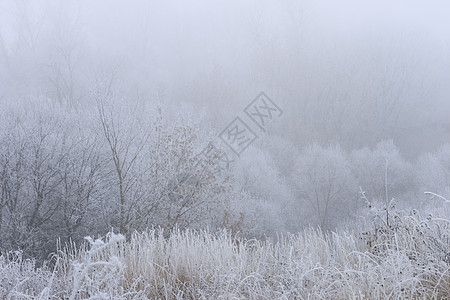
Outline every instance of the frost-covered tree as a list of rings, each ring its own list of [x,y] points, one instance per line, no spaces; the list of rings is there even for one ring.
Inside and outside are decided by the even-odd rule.
[[[193,226],[191,227],[205,226],[217,211],[215,208],[221,200],[221,196],[229,187],[228,181],[229,177],[225,172],[218,172],[213,165],[208,167],[197,163],[202,150],[198,146],[200,139],[198,132],[189,121],[173,123],[165,119],[162,108],[152,111],[138,112],[135,107],[123,106],[114,107],[111,103],[99,103],[99,113],[102,133],[107,145],[104,151],[105,156],[108,162],[106,176],[111,180],[109,184],[113,189],[113,207],[111,221],[113,226],[117,226],[121,233],[127,233],[157,225],[166,228]]]
[[[355,194],[356,188],[354,179],[345,153],[338,147],[332,146],[325,148],[319,145],[315,144],[304,149],[300,155],[296,163],[296,169],[293,179],[296,190],[297,200],[305,209],[309,214],[309,223],[318,225],[325,229],[329,229],[338,224],[339,220],[350,216],[354,210],[355,204]]]
[[[368,197],[384,202],[389,201],[393,198],[398,198],[406,195],[410,192],[414,190],[415,184],[415,177],[411,163],[405,160],[398,149],[394,144],[392,140],[387,140],[379,143],[374,149],[364,148],[353,152],[351,156],[351,164],[353,174],[358,185],[362,187]]]
[[[70,117],[66,111],[53,107],[47,107],[43,104],[42,108],[26,113],[21,110],[11,110],[11,114],[4,116],[6,130],[0,137],[2,146],[0,150],[0,186],[1,190],[0,211],[0,224],[3,247],[15,249],[19,248],[25,250],[27,254],[44,255],[53,249],[57,238],[76,240],[80,235],[90,232],[85,218],[88,211],[93,209],[92,204],[98,190],[100,161],[95,140],[76,120],[76,116]]]
[[[251,233],[257,235],[272,234],[286,230],[289,226],[294,227],[293,224],[289,224],[293,219],[288,208],[292,202],[293,196],[291,191],[285,178],[281,176],[274,159],[270,153],[256,146],[252,146],[246,150],[240,159],[236,161],[233,171],[235,178],[235,182],[233,185],[234,191],[241,194],[235,199],[244,202],[234,204],[235,207],[240,207],[242,212],[246,218],[246,221],[252,223]]]
[[[111,105],[105,104],[101,98],[98,104],[99,119],[102,133],[106,146],[105,152],[109,179],[109,186],[115,191],[111,194],[114,207],[117,211],[117,224],[119,231],[123,233],[132,231],[131,224],[136,217],[136,211],[142,209],[141,204],[145,199],[145,187],[139,184],[142,177],[145,176],[145,171],[148,167],[142,165],[142,158],[151,134],[147,128],[138,128],[141,124],[134,119],[130,117],[131,113],[138,111],[128,106],[122,106],[119,111]],[[150,206],[147,210],[152,210]]]

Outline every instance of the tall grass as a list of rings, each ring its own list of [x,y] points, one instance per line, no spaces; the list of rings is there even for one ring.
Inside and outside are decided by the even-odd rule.
[[[280,236],[276,242],[241,238],[224,231],[214,234],[205,231],[183,230],[172,230],[169,235],[161,230],[150,230],[144,233],[135,233],[128,242],[120,235],[110,234],[102,241],[88,238],[85,245],[78,249],[71,247],[62,247],[55,257],[56,265],[52,273],[45,267],[36,270],[30,267],[30,262],[6,256],[0,257],[0,298],[61,299],[448,299],[450,294],[450,220],[430,217],[422,220],[416,212],[399,218],[395,226],[374,228],[364,232],[348,230],[337,233],[326,233],[311,228],[297,235]],[[32,290],[29,284],[20,283],[25,280],[34,285]]]

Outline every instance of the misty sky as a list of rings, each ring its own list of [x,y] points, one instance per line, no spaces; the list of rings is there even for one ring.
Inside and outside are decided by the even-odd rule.
[[[337,118],[329,122],[331,128],[345,119],[344,136],[359,126],[350,123],[364,114],[359,108],[371,98],[380,97],[395,109],[395,119],[377,140],[405,135],[402,130],[413,130],[435,124],[448,124],[450,65],[450,3],[446,1],[237,1],[44,1],[22,1],[0,0],[0,91],[0,95],[11,97],[40,92],[52,97],[53,89],[51,79],[56,69],[76,87],[74,98],[86,100],[97,77],[114,75],[117,85],[132,97],[152,101],[200,106],[214,119],[223,115],[216,126],[218,130],[262,89],[278,100],[288,113],[280,127],[293,127],[296,131],[286,135],[292,139],[304,125],[294,120],[324,116],[328,112]],[[387,111],[375,112],[372,106],[370,117],[386,124]],[[429,144],[434,145],[444,142],[440,132]],[[331,132],[322,136],[327,141],[338,133]],[[422,136],[432,136],[426,131]]]

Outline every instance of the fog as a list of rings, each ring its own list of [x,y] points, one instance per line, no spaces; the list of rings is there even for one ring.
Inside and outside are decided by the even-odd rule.
[[[150,103],[158,101],[175,105],[183,104],[195,111],[201,106],[218,131],[246,103],[262,90],[278,100],[289,113],[274,129],[293,143],[303,145],[313,139],[323,143],[339,143],[351,148],[373,143],[391,137],[409,158],[448,142],[449,80],[449,42],[447,13],[450,7],[447,2],[396,1],[347,1],[336,3],[331,1],[230,1],[217,3],[212,1],[136,1],[126,4],[121,1],[2,1],[0,10],[1,94],[3,99],[41,94],[52,99],[77,103],[90,103],[89,94],[95,78],[114,75],[116,85],[131,97]],[[392,112],[365,110],[376,96],[393,108]],[[314,118],[314,133],[303,132],[307,118]],[[342,132],[336,132],[336,122],[343,124]],[[324,112],[336,108],[336,112]]]
[[[119,232],[129,239],[132,234],[153,228],[227,230],[245,237],[274,238],[280,233],[297,233],[311,226],[327,232],[353,227],[363,230],[368,223],[391,228],[396,215],[413,211],[449,218],[450,180],[450,1],[266,0],[225,1],[95,0],[68,1],[56,0],[0,0],[0,252],[20,249],[25,255],[42,261],[55,250],[56,240],[80,244],[85,236],[104,235],[110,231]],[[236,124],[247,126],[247,137],[232,137]],[[199,171],[198,156],[210,155]],[[229,159],[226,166],[218,166],[225,156]],[[211,148],[222,148],[211,157]],[[237,140],[240,148],[229,146]]]

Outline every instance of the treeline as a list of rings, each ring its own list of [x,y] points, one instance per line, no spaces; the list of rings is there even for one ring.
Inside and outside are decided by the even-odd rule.
[[[230,171],[218,168],[212,160],[199,164],[199,154],[213,141],[211,131],[201,129],[199,122],[177,118],[160,106],[147,107],[143,104],[114,101],[106,97],[97,97],[96,105],[76,109],[56,105],[44,99],[35,99],[2,105],[0,140],[0,249],[9,250],[22,249],[27,256],[44,258],[55,249],[57,239],[78,242],[85,236],[103,234],[111,230],[128,235],[151,227],[174,228],[225,228],[251,236],[269,235],[281,231],[295,232],[308,225],[331,229],[364,214],[361,210],[368,204],[361,198],[363,190],[371,206],[383,209],[383,205],[391,205],[393,197],[400,207],[417,207],[427,209],[422,203],[437,204],[421,194],[428,190],[445,195],[450,192],[450,146],[446,146],[436,152],[425,155],[413,163],[405,161],[392,141],[384,141],[373,149],[366,148],[349,152],[337,146],[321,146],[316,144],[300,149],[279,137],[268,135],[246,151],[233,165]]]
[[[163,120],[163,110],[155,110],[153,115],[138,113],[136,108],[122,106],[116,109],[112,105],[99,102],[96,108],[80,111],[40,103],[33,107],[21,108],[23,103],[2,109],[0,139],[0,249],[22,249],[25,254],[42,258],[55,249],[57,239],[76,242],[87,235],[104,233],[112,229],[117,232],[128,233],[154,226],[172,228],[177,224],[183,227],[214,226],[220,222],[212,214],[225,202],[221,198],[227,188],[227,175],[216,176],[206,169],[194,168],[194,147],[198,139],[197,133],[191,124],[168,124]]]

